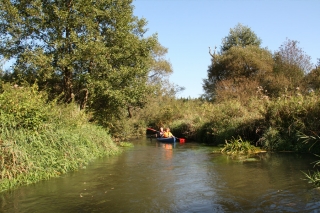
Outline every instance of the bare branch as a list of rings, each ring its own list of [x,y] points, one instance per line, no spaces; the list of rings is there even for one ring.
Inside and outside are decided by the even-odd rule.
[[[211,52],[211,48],[209,46],[209,53],[212,57],[213,59],[215,57],[216,45],[215,48],[213,55]]]

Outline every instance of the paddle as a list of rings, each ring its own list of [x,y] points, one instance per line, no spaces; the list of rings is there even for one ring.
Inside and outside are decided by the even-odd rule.
[[[174,137],[179,140],[180,143],[184,143],[185,142],[185,138],[182,138]]]
[[[147,130],[152,130],[150,131],[159,132],[156,130],[151,128],[147,128]]]
[[[156,133],[155,137],[158,138],[156,137],[161,137],[159,136],[160,132],[160,131],[150,128],[147,128],[147,130],[150,130]],[[150,139],[152,138],[151,136]]]

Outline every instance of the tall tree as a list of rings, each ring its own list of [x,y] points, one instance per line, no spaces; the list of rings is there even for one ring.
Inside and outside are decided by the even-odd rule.
[[[241,25],[243,24],[238,23],[234,28],[230,29],[229,34],[229,35],[223,38],[222,41],[221,52],[224,52],[230,49],[231,47],[236,46],[244,47],[249,45],[260,46],[261,44],[261,39],[257,37],[257,35],[247,26]]]
[[[298,46],[299,42],[297,41],[291,40],[287,38],[285,42],[280,46],[279,50],[274,53],[274,58],[275,64],[274,69],[275,75],[283,76],[287,78],[287,84],[282,84],[282,87],[285,87],[290,90],[294,89],[302,85],[302,81],[305,75],[310,72],[313,66],[311,62],[311,57],[309,56]]]
[[[204,80],[203,86],[205,93],[205,97],[209,99],[216,98],[225,99],[229,97],[221,97],[222,95],[226,95],[230,97],[235,97],[242,92],[246,93],[248,96],[254,94],[257,87],[263,82],[264,78],[272,73],[273,64],[272,55],[268,50],[256,46],[250,45],[245,47],[237,46],[232,47],[227,51],[222,54],[213,55],[212,62],[208,69],[208,78]]]
[[[229,96],[234,96],[231,94],[240,94],[236,87],[240,87],[245,88],[244,85],[251,85],[247,81],[251,78],[257,78],[267,72],[270,72],[271,55],[268,50],[260,48],[261,40],[250,28],[239,23],[235,27],[231,29],[228,35],[222,39],[222,43],[220,51],[217,54],[215,50],[213,55],[209,47],[209,53],[212,57],[211,64],[208,68],[207,73],[208,78],[203,80],[203,88],[206,93],[202,96],[208,99],[218,98],[218,91],[221,99],[222,94]]]
[[[132,0],[105,0],[95,1],[79,0],[75,1],[71,0],[2,0],[0,4],[0,54],[7,58],[15,58],[14,75],[21,80],[26,80],[31,83],[36,82],[43,88],[47,88],[51,91],[52,97],[62,94],[65,102],[76,101],[84,108],[89,105],[92,110],[103,119],[107,119],[115,113],[121,112],[131,106],[143,104],[149,88],[146,83],[154,60],[152,53],[160,46],[156,35],[144,38],[146,21],[133,16]]]

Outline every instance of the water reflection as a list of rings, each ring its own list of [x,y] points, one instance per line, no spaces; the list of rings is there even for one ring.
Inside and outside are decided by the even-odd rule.
[[[22,187],[14,191],[0,194],[0,212],[154,212],[317,212],[320,207],[319,191],[313,188],[305,181],[302,172],[312,168],[311,162],[315,160],[312,156],[306,155],[265,153],[244,159],[236,159],[216,153],[212,153],[212,147],[192,143],[178,144],[168,144],[147,140],[136,141],[134,148],[129,149],[121,155],[97,160],[85,169],[48,181],[44,181],[33,185]]]

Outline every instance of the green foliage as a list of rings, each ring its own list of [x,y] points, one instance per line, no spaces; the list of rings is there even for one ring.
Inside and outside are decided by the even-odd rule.
[[[13,87],[7,84],[4,84],[2,90],[5,91],[0,94],[0,101],[1,105],[0,112],[0,122],[1,127],[5,127],[9,124],[12,128],[17,130],[21,128],[35,131],[43,127],[42,123],[50,120],[51,115],[50,112],[50,108],[56,103],[46,103],[46,93],[39,93],[36,85],[30,88],[18,87],[17,85],[13,86]]]
[[[147,84],[150,72],[165,74],[172,72],[170,63],[163,58],[167,50],[159,44],[156,34],[145,38],[147,20],[133,16],[133,9],[132,0],[105,0],[92,2],[83,0],[74,2],[70,0],[64,1],[27,1],[23,0],[13,1],[6,0],[1,2],[0,9],[0,35],[2,39],[0,46],[0,57],[16,59],[12,72],[8,72],[8,79],[19,84],[25,81],[31,84],[37,83],[40,90],[47,90],[49,99],[55,99],[59,97],[65,102],[69,103],[74,101],[80,105],[81,109],[86,109],[91,112],[93,117],[99,124],[111,127],[110,122],[123,118],[127,108],[136,107],[142,107],[146,104],[145,100],[147,95],[153,92],[154,87]]]
[[[281,136],[278,130],[272,127],[269,127],[262,135],[258,142],[263,148],[270,151],[279,149],[280,145],[285,141],[281,138]]]
[[[263,93],[259,94],[255,97],[251,97],[246,103],[238,100],[227,100],[220,102],[207,102],[200,99],[170,99],[159,102],[152,102],[152,108],[142,109],[135,115],[148,126],[156,129],[162,126],[169,126],[176,137],[184,137],[188,140],[193,140],[218,145],[223,143],[227,140],[231,140],[236,134],[245,140],[251,141],[269,151],[292,151],[320,153],[320,143],[316,140],[310,139],[317,139],[315,134],[319,135],[320,123],[319,124],[320,107],[319,98],[316,92],[309,95],[301,95],[298,90],[294,96],[285,96],[275,99],[265,99]],[[170,108],[170,119],[164,120],[165,116],[161,114]],[[301,137],[302,133],[306,136],[310,140],[304,140]]]
[[[221,50],[219,54],[209,52],[212,57],[211,64],[208,69],[207,79],[204,79],[203,84],[203,88],[205,92],[204,97],[210,100],[215,99],[219,96],[218,99],[223,99],[235,97],[235,94],[244,93],[242,88],[240,92],[236,89],[243,84],[249,84],[245,81],[256,81],[260,82],[272,69],[273,64],[271,53],[267,50],[260,47],[261,41],[253,31],[249,27],[238,24],[237,26],[230,30],[229,35],[222,40]],[[247,91],[251,91],[257,87],[254,83],[252,87],[245,87]],[[249,94],[248,96],[253,94]]]
[[[225,153],[229,155],[242,154],[247,154],[254,153],[256,150],[254,146],[249,143],[251,142],[247,141],[243,141],[241,137],[239,135],[237,139],[234,138],[229,141],[229,143],[226,139],[225,145],[221,150],[222,153]]]
[[[264,103],[257,100],[250,102],[256,102],[249,107],[244,105],[240,102],[235,100],[230,100],[217,104],[212,104],[213,112],[209,115],[208,115],[210,119],[207,124],[201,127],[205,129],[207,133],[213,136],[211,143],[220,144],[227,140],[231,139],[235,135],[241,135],[243,138],[253,140],[257,138],[256,130],[259,126],[260,120],[262,119],[262,115],[259,107],[258,110],[253,108],[257,105]]]
[[[261,43],[261,39],[257,37],[257,35],[247,26],[241,25],[243,24],[238,23],[234,28],[230,29],[229,35],[222,39],[221,53],[227,51],[232,47],[236,46],[241,47],[245,47],[249,45],[253,45],[259,47]]]
[[[211,99],[220,100],[230,99],[238,96],[242,94],[248,99],[248,97],[254,96],[257,87],[261,85],[265,78],[272,73],[273,63],[272,54],[267,50],[256,46],[250,45],[245,47],[237,46],[232,47],[227,51],[222,54],[213,56],[211,64],[208,69],[207,79],[204,79],[203,87],[207,98]]]
[[[46,96],[37,91],[36,86],[20,88],[10,87],[6,84],[2,86],[3,91],[0,95],[0,103],[1,107],[0,116],[0,121],[1,125],[0,132],[0,192],[16,186],[33,183],[42,180],[58,176],[67,172],[76,170],[85,166],[91,161],[99,157],[116,153],[120,151],[113,142],[109,134],[101,127],[88,123],[88,116],[75,105],[71,104],[66,106],[58,106],[54,103],[46,102]]]
[[[245,138],[254,140],[257,136],[256,131],[256,127],[259,127],[259,123],[263,118],[262,113],[264,100],[257,100],[246,103],[252,108],[245,107],[241,102],[235,100],[221,103],[211,103],[198,99],[162,99],[162,101],[153,102],[151,103],[152,107],[142,109],[136,112],[135,117],[141,121],[145,121],[146,126],[156,129],[162,126],[165,127],[170,127],[174,135],[178,137],[183,137],[192,140],[214,144],[224,143],[225,139],[230,139],[235,135],[241,135]],[[165,110],[170,110],[170,115],[168,119],[164,119],[167,117],[162,112],[168,112]]]
[[[312,183],[315,187],[319,187],[320,185],[320,172],[318,171],[312,171],[314,172],[310,172],[306,173],[307,172],[302,172],[305,176],[307,181],[308,179],[309,183]]]
[[[307,92],[319,91],[320,89],[320,58],[319,58],[315,69],[312,69],[311,72],[306,75],[304,79],[304,87],[305,87]]]
[[[271,127],[271,133],[266,132],[264,133],[270,136],[263,138],[274,138],[268,141],[272,144],[277,141],[278,141],[276,146],[268,147],[271,149],[275,148],[276,150],[305,151],[319,153],[319,145],[313,146],[311,142],[307,142],[300,139],[301,134],[309,135],[310,133],[314,133],[318,134],[320,126],[319,119],[320,108],[319,107],[319,99],[316,95],[312,94],[303,96],[298,92],[297,95],[291,96],[284,96],[281,98],[268,102],[268,105],[266,106],[265,121],[265,127]],[[276,133],[274,132],[276,129]]]
[[[299,133],[297,134],[299,138],[300,139],[301,139],[304,144],[308,144],[309,145],[310,143],[309,150],[311,150],[315,145],[315,147],[319,147],[320,143],[320,137],[319,133],[318,133],[311,131],[307,131],[310,132],[308,135],[303,133]],[[319,165],[320,163],[320,162],[318,163]]]
[[[152,53],[151,70],[149,74],[149,83],[154,84],[162,84],[161,81],[163,81],[165,77],[173,72],[172,67],[170,62],[165,59],[165,54],[167,54],[168,50],[168,49],[164,47],[159,44],[158,44],[153,48]]]
[[[278,51],[273,54],[265,48],[260,47],[261,40],[252,32],[250,28],[238,24],[235,28],[230,30],[230,34],[223,39],[221,50],[218,54],[209,52],[212,57],[210,66],[207,71],[207,79],[203,79],[203,88],[206,93],[202,96],[208,100],[223,101],[230,99],[237,99],[246,102],[250,97],[254,96],[257,88],[262,88],[268,97],[275,98],[288,93],[291,95],[295,93],[296,88],[300,89],[302,93],[306,94],[312,90],[318,89],[317,85],[318,74],[317,69],[312,69],[313,65],[310,57],[298,46],[299,42],[288,39],[280,47]]]
[[[123,118],[116,121],[113,121],[111,126],[110,127],[110,131],[112,134],[113,140],[118,141],[125,141],[134,138],[139,138],[143,135],[145,134],[146,126],[147,126],[143,120],[140,120],[134,117],[135,118]]]
[[[274,68],[274,73],[276,77],[282,80],[281,86],[285,88],[290,91],[294,91],[296,87],[302,86],[304,76],[312,70],[311,57],[306,54],[300,47],[298,47],[299,42],[294,40],[286,39],[283,45],[280,46],[279,50],[274,53],[274,59],[275,63]],[[269,89],[272,90],[272,87]]]
[[[315,187],[319,187],[320,185],[320,171],[316,170],[318,171],[314,171],[310,172],[310,170],[308,173],[304,172],[301,172],[305,175],[306,179],[307,181],[308,179],[309,183],[312,183]],[[313,162],[314,166],[319,166],[320,162],[320,160]],[[320,156],[316,155],[318,157],[320,157]],[[319,140],[319,137],[318,138]]]

